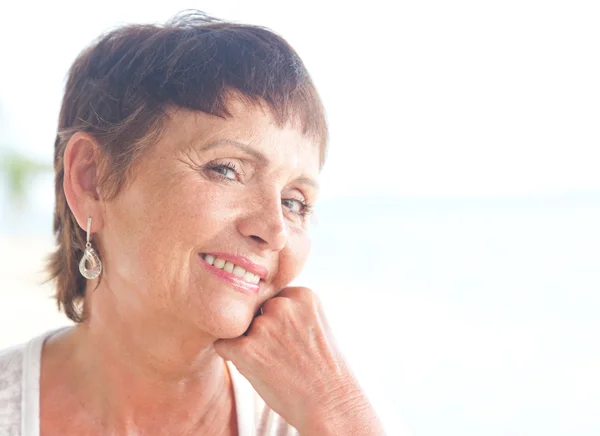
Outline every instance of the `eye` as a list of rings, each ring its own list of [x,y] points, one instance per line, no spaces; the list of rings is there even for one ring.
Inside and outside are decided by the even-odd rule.
[[[231,164],[221,164],[210,167],[209,170],[218,174],[218,177],[223,179],[232,180],[234,181],[238,179],[238,173],[236,167]]]
[[[300,199],[289,198],[291,199],[282,199],[282,205],[289,209],[292,212],[300,216],[304,216],[309,213],[310,209],[306,202]]]

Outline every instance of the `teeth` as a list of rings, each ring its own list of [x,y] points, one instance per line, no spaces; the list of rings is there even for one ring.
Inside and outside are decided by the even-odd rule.
[[[260,281],[260,277],[231,262],[225,260],[208,254],[204,254],[200,256],[207,262],[215,267],[223,270],[229,273],[231,273],[249,283],[254,284],[258,284]]]
[[[260,279],[258,276],[250,272],[246,272],[243,278],[246,281],[253,284],[258,284],[258,283]]]
[[[233,270],[233,274],[238,277],[241,278],[246,274],[246,270],[236,265]]]

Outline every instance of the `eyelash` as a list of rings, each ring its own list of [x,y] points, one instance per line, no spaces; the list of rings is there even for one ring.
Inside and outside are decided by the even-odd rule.
[[[225,168],[234,171],[238,177],[241,171],[236,167],[236,165],[230,162],[226,162],[209,166],[207,169],[212,172],[220,179],[224,181],[235,181],[229,178],[216,170]],[[303,218],[305,218],[313,212],[313,206],[302,198],[294,197],[282,199],[282,203],[285,201],[297,201],[301,206],[302,210],[299,212],[291,212]]]
[[[301,206],[302,210],[299,212],[291,212],[303,218],[305,218],[312,213],[313,209],[312,205],[305,201],[305,200],[301,198],[297,198],[291,197],[293,198],[287,198],[282,200],[282,202],[285,201],[297,201]]]
[[[240,171],[236,166],[236,165],[230,162],[224,162],[226,163],[222,163],[214,165],[208,167],[208,170],[214,173],[220,179],[226,181],[233,181],[233,179],[231,179],[222,174],[217,171],[219,169],[225,168],[233,171],[237,174],[235,175],[239,177]]]

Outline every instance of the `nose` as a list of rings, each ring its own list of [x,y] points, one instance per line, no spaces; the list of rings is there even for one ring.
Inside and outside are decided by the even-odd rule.
[[[288,231],[282,209],[280,192],[271,192],[273,193],[259,195],[252,202],[246,202],[246,205],[250,206],[238,221],[238,231],[244,236],[251,239],[258,248],[265,251],[280,251],[285,247],[288,237]]]

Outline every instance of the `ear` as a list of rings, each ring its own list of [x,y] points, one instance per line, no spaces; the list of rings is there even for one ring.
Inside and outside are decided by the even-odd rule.
[[[82,229],[86,230],[88,217],[92,217],[92,227],[91,232],[96,232],[103,227],[103,210],[99,194],[98,177],[98,161],[100,150],[97,142],[93,136],[85,132],[77,132],[72,136],[67,144],[64,155],[64,172],[63,187],[67,202],[79,225]]]

